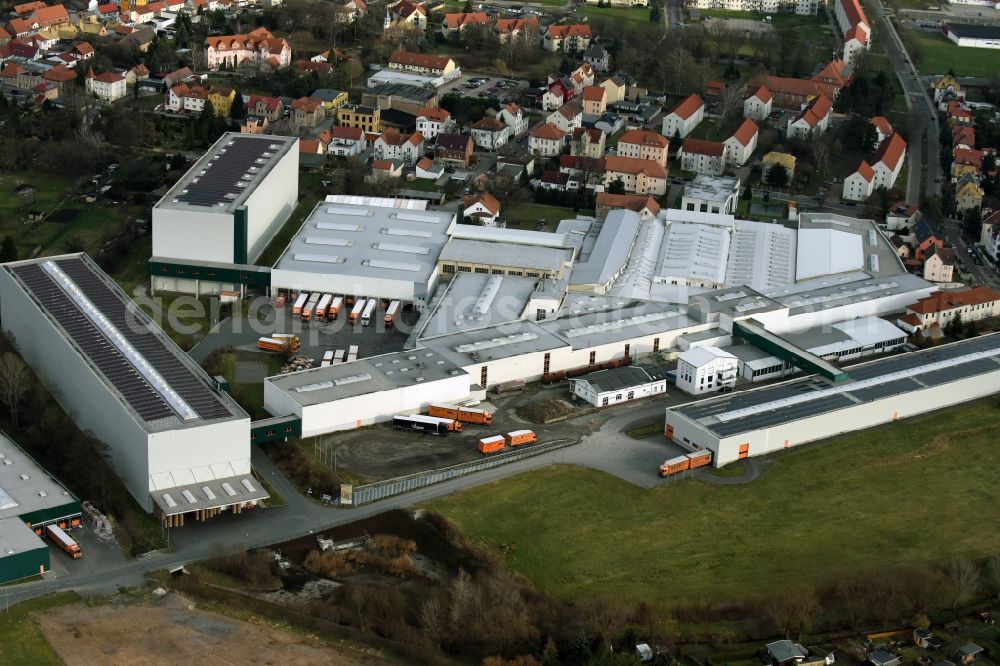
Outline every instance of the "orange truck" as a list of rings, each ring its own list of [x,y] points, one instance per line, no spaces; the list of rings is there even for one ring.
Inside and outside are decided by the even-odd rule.
[[[504,437],[500,435],[481,438],[478,443],[478,450],[483,454],[495,453],[503,450],[506,445],[506,441]]]
[[[334,296],[331,301],[330,305],[327,312],[327,318],[330,320],[335,320],[343,307],[344,299],[342,296]]]
[[[709,465],[711,463],[712,455],[712,451],[698,451],[686,454],[690,461],[689,469],[693,470],[702,467]]]
[[[281,353],[290,352],[294,353],[298,351],[300,347],[300,341],[298,337],[292,334],[285,334],[277,333],[270,337],[262,337],[258,339],[257,348],[261,350]]]
[[[481,409],[476,409],[463,407],[447,403],[434,403],[429,406],[428,414],[431,416],[454,419],[462,422],[486,425],[491,423],[491,413]]]
[[[74,559],[78,559],[82,557],[82,552],[77,542],[70,537],[56,524],[51,524],[46,527],[46,534],[53,542]]]
[[[691,460],[687,455],[683,455],[665,461],[660,467],[659,470],[661,477],[667,477],[690,469]]]
[[[533,443],[537,441],[537,435],[531,430],[515,430],[507,433],[506,438],[507,444],[513,447]]]
[[[309,298],[309,292],[300,292],[292,306],[292,313],[294,317],[300,317],[303,309]]]
[[[384,322],[387,327],[393,327],[397,317],[401,308],[401,302],[398,300],[393,300],[387,307],[384,317]]]

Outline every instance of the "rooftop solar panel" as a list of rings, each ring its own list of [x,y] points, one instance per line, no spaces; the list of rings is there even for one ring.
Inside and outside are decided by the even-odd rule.
[[[193,205],[209,207],[230,203],[240,196],[255,173],[266,166],[268,158],[278,153],[279,149],[273,149],[270,142],[262,140],[235,136],[220,152],[209,161],[202,172],[179,194],[175,197],[177,201]]]
[[[145,315],[122,299],[118,293],[82,260],[75,258],[58,261],[58,265],[126,338],[166,380],[175,391],[194,409],[198,416],[206,420],[230,417],[232,413],[213,391],[183,363],[145,323]]]

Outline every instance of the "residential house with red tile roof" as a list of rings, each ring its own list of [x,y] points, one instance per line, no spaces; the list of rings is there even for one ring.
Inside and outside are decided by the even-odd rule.
[[[662,118],[662,134],[667,137],[675,137],[686,138],[695,127],[703,120],[705,107],[702,98],[696,94],[691,94],[679,103],[668,113]]]
[[[390,56],[388,64],[389,69],[414,73],[423,75],[440,77],[447,75],[454,71],[457,67],[454,61],[449,56],[400,51],[396,51]]]
[[[871,194],[874,189],[874,180],[875,176],[874,171],[870,164],[866,160],[862,160],[857,166],[844,180],[843,185],[842,198],[847,201],[865,201]]]
[[[510,129],[502,120],[495,118],[491,118],[487,116],[469,126],[470,132],[477,148],[484,150],[496,150],[508,142],[510,138]]]
[[[806,105],[800,113],[792,120],[788,124],[785,137],[806,139],[813,135],[823,133],[828,129],[831,119],[833,106],[830,98],[823,94],[821,94]]]
[[[621,156],[655,161],[663,167],[667,166],[669,155],[669,140],[661,134],[651,131],[638,129],[625,131],[619,138],[617,146],[617,154]]]
[[[850,82],[852,76],[846,63],[842,60],[838,58],[834,58],[816,74],[812,77],[812,81],[822,83],[840,88],[842,88]]]
[[[451,120],[451,113],[445,109],[438,107],[423,107],[416,115],[416,129],[428,140],[434,139]]]
[[[604,132],[595,128],[588,128],[580,127],[574,129],[572,135],[570,142],[570,155],[586,157],[597,159],[602,158],[605,152],[606,136]],[[619,142],[619,154],[621,154],[621,145]]]
[[[487,192],[483,193],[464,197],[463,202],[463,217],[473,219],[483,226],[491,227],[496,226],[497,220],[501,211],[501,206],[499,201],[491,194]]]
[[[426,7],[421,4],[412,2],[408,0],[403,0],[387,6],[384,22],[384,30],[388,30],[393,27],[399,27],[413,29],[426,30],[428,12]]]
[[[305,127],[315,127],[325,120],[325,107],[322,100],[318,98],[308,97],[302,97],[293,101],[290,106],[290,112],[289,119],[293,127],[297,129]]]
[[[953,146],[957,148],[959,147],[969,149],[975,148],[976,144],[975,127],[964,125],[956,125],[952,127]]]
[[[85,88],[88,94],[92,94],[108,102],[113,102],[126,96],[127,87],[126,80],[124,76],[116,72],[107,71],[95,76],[92,67],[88,72],[85,82]]]
[[[571,133],[576,128],[582,126],[582,104],[574,101],[563,105],[546,117],[545,121],[558,127],[566,133]]]
[[[536,46],[541,41],[541,27],[537,17],[531,16],[526,18],[497,19],[494,26],[495,31],[501,44],[503,44],[512,39],[528,48]]]
[[[387,160],[373,160],[372,165],[371,172],[367,178],[371,182],[377,182],[390,179],[398,179],[402,177],[403,164],[401,161]]]
[[[488,26],[489,22],[489,16],[483,12],[472,12],[470,13],[450,13],[444,14],[443,20],[441,26],[441,33],[447,37],[452,35],[459,34],[465,29],[470,26],[478,26],[484,28]]]
[[[834,14],[841,32],[844,36],[844,45],[843,58],[846,64],[856,66],[861,55],[864,51],[870,49],[871,43],[871,29],[870,24],[859,0],[834,0]]]
[[[603,87],[591,85],[583,88],[581,97],[582,101],[584,115],[591,116],[601,116],[607,109],[607,95],[606,91]]]
[[[981,173],[983,156],[985,156],[985,151],[960,147],[953,148],[953,159],[951,164],[950,175],[953,182],[957,182],[959,178],[966,173],[970,173],[978,177]]]
[[[496,116],[510,127],[512,137],[523,135],[528,130],[529,124],[529,120],[527,116],[517,104],[511,102],[502,107]]]
[[[933,328],[942,328],[958,315],[964,321],[975,321],[1000,315],[1000,293],[984,286],[977,286],[972,288],[957,290],[943,290],[935,292],[911,305],[907,306],[906,313],[898,318],[896,323],[904,330],[911,333],[926,331]]]
[[[49,6],[42,5],[15,18],[10,19],[8,26],[9,32],[14,37],[23,37],[32,35],[50,27],[70,24],[70,17],[63,4]]]
[[[595,218],[604,219],[611,210],[625,209],[639,213],[641,220],[645,221],[656,216],[660,210],[660,205],[649,195],[614,194],[607,192],[601,192],[596,194],[595,205]]]
[[[356,155],[360,154],[366,150],[368,144],[366,134],[361,128],[353,127],[334,126],[330,128],[329,133],[330,139],[328,145],[328,153],[332,155],[344,157]]]
[[[279,98],[266,96],[252,95],[249,99],[246,110],[249,115],[266,118],[271,122],[281,119],[284,114],[284,106]]]
[[[586,50],[590,45],[592,34],[590,26],[583,24],[552,24],[546,30],[543,37],[543,49],[552,52],[562,52],[571,53]]]
[[[923,271],[923,278],[930,282],[948,283],[953,281],[954,277],[954,271],[956,260],[956,251],[952,248],[947,248],[933,247],[926,257],[924,262]]]
[[[871,165],[874,173],[874,188],[880,188],[891,189],[895,184],[904,163],[907,145],[904,139],[897,133],[893,133],[890,137],[882,142],[874,155]]]
[[[870,123],[875,127],[877,138],[875,145],[879,145],[894,132],[891,124],[888,119],[882,116],[877,116],[870,119]]]
[[[424,149],[424,137],[419,131],[409,134],[403,134],[393,128],[387,128],[382,133],[373,143],[372,159],[393,160],[399,160],[406,166],[414,166],[423,155]]]
[[[667,185],[667,169],[654,161],[618,156],[608,156],[604,162],[605,169],[604,180],[604,185],[607,190],[618,179],[623,182],[627,193],[641,194],[658,196],[665,194]]]
[[[554,157],[559,155],[563,152],[566,142],[567,133],[563,130],[555,125],[550,123],[543,123],[533,128],[530,133],[529,138],[529,148],[533,155],[544,157]]]
[[[220,67],[236,67],[244,63],[265,64],[275,69],[291,66],[292,51],[289,42],[283,38],[276,37],[265,28],[261,27],[245,34],[206,37],[204,45],[206,58],[206,66],[214,71]]]
[[[745,100],[743,108],[743,116],[754,120],[760,122],[767,120],[772,111],[772,93],[764,86],[756,86]]]
[[[821,95],[825,95],[832,100],[839,94],[840,88],[836,85],[812,80],[763,75],[753,79],[750,84],[752,89],[761,86],[765,87],[772,95],[772,106],[779,108],[798,112],[802,107]]]
[[[184,112],[196,114],[201,113],[208,99],[208,93],[202,85],[189,85],[185,83],[178,83],[170,88],[164,99],[164,108],[177,113]]]
[[[682,170],[702,174],[718,176],[723,174],[725,166],[725,145],[720,142],[689,138],[684,140],[681,148],[678,153],[678,159]]]
[[[725,149],[724,159],[726,163],[742,166],[750,159],[757,146],[759,130],[757,125],[751,118],[746,118],[737,128],[732,135],[723,142]]]

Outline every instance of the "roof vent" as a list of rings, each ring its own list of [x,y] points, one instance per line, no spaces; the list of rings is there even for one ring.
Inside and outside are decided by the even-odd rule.
[[[28,480],[30,479],[29,475],[25,474],[21,474],[20,477],[21,480]]]
[[[38,491],[38,496],[43,498],[46,497],[47,497],[47,493],[43,490],[42,491]]]

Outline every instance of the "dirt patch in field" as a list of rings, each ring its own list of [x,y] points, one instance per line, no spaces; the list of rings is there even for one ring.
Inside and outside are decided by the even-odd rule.
[[[381,666],[393,662],[344,648],[332,647],[315,638],[287,632],[269,625],[246,622],[195,608],[189,610],[191,602],[180,595],[170,594],[160,599],[95,607],[78,605],[65,606],[38,616],[36,620],[49,643],[66,665],[143,664],[149,666],[176,664],[208,664],[213,663],[279,665]]]
[[[558,398],[542,400],[519,406],[517,409],[517,415],[532,422],[543,424],[562,418],[574,413],[576,410],[568,401]]]

